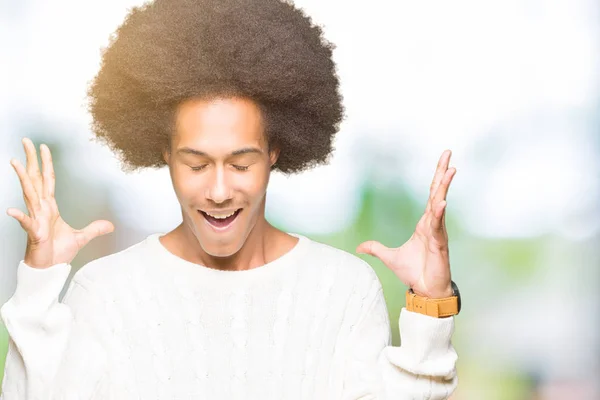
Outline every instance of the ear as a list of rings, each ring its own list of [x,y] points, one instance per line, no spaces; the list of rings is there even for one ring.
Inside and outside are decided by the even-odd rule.
[[[269,152],[270,164],[272,168],[274,164],[275,164],[278,158],[280,153],[280,149],[276,148],[274,148]]]
[[[167,148],[163,150],[162,156],[164,160],[167,165],[170,165],[170,150],[171,149]]]

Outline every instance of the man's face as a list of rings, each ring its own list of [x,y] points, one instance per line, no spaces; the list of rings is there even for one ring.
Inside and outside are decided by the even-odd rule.
[[[265,198],[271,167],[277,156],[275,152],[269,155],[260,110],[252,101],[241,98],[190,100],[180,105],[176,118],[176,131],[171,140],[171,152],[164,155],[169,167],[174,189],[183,210],[183,222],[195,235],[205,252],[213,256],[226,257],[238,252],[258,220],[263,223]]]

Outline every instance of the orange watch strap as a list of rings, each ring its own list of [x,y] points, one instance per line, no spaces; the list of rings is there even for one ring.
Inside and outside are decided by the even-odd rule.
[[[458,297],[454,296],[446,298],[436,299],[432,299],[416,295],[407,290],[406,295],[406,309],[409,311],[415,312],[438,318],[442,317],[446,317],[458,314]]]

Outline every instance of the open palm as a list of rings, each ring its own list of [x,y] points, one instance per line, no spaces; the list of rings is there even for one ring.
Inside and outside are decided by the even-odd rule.
[[[111,222],[103,220],[94,221],[83,229],[79,230],[72,228],[61,218],[54,194],[55,188],[55,179],[53,165],[50,150],[46,145],[42,145],[40,150],[43,168],[41,172],[38,164],[37,153],[34,145],[29,138],[24,138],[22,142],[25,149],[27,164],[26,169],[17,159],[11,159],[11,163],[19,178],[23,192],[24,199],[29,215],[16,208],[9,208],[6,213],[17,220],[28,235],[26,253],[24,260],[27,265],[36,268],[46,268],[59,263],[70,263],[77,254],[79,250],[96,237],[113,231],[114,227]]]
[[[364,253],[372,255],[378,258],[406,285],[412,288],[415,293],[421,296],[432,298],[442,298],[452,296],[448,241],[448,237],[445,225],[445,219],[446,197],[449,186],[456,172],[456,168],[448,168],[451,155],[451,151],[446,149],[441,156],[430,188],[430,193],[425,212],[418,222],[415,231],[407,242],[396,248],[389,248],[376,241],[368,241],[360,244],[355,251],[359,253]]]

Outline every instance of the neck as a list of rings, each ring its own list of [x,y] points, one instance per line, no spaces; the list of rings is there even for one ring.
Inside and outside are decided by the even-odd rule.
[[[221,257],[208,254],[201,246],[195,234],[187,224],[183,223],[162,238],[162,242],[172,253],[190,262],[219,270],[246,270],[259,267],[281,256],[280,245],[284,236],[289,236],[269,224],[261,213],[245,241],[239,250],[233,254]]]

